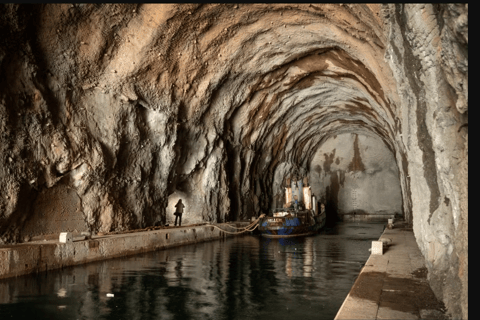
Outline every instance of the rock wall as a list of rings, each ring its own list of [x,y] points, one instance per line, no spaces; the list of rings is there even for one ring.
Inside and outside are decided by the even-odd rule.
[[[468,204],[466,200],[468,196],[468,104],[468,5],[392,5],[385,11],[392,26],[389,35],[389,46],[386,55],[396,80],[401,103],[406,106],[398,116],[403,129],[401,139],[407,150],[409,180],[413,218],[413,228],[420,248],[425,257],[429,273],[429,279],[435,294],[445,302],[450,312],[457,318],[468,318],[467,308],[468,286],[468,240]]]
[[[468,4],[398,4],[394,5],[364,4],[180,4],[60,4],[26,5],[0,5],[0,217],[0,236],[3,242],[13,243],[27,240],[41,210],[50,224],[36,230],[37,234],[53,232],[65,227],[55,219],[63,214],[76,216],[75,230],[110,231],[138,228],[171,221],[176,198],[184,197],[186,205],[185,222],[238,220],[265,212],[283,196],[282,185],[293,173],[310,177],[317,186],[322,181],[315,178],[315,158],[321,147],[335,136],[351,134],[379,139],[395,159],[404,218],[411,223],[428,266],[431,285],[453,316],[467,318],[468,301]],[[368,171],[356,167],[363,176]]]
[[[316,152],[310,165],[310,173],[309,180],[311,181],[312,191],[317,197],[320,202],[326,204],[327,211],[333,212],[341,217],[346,214],[360,216],[366,215],[378,218],[383,215],[385,219],[394,215],[399,218],[403,216],[401,192],[398,168],[393,154],[384,144],[382,140],[375,137],[352,134],[342,134],[326,140]]]

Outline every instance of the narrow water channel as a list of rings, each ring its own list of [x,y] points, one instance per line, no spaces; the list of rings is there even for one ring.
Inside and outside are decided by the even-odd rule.
[[[0,280],[0,319],[206,319],[333,319],[354,282],[362,266],[368,258],[372,239],[377,241],[383,230],[385,222],[341,222],[332,227],[324,229],[317,235],[303,238],[269,239],[251,235],[191,245],[119,259],[115,259],[10,279]]]

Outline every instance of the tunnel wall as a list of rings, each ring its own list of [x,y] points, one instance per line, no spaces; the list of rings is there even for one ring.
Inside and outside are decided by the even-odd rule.
[[[318,197],[319,201],[325,203],[327,210],[334,210],[340,219],[345,215],[373,215],[377,218],[382,215],[389,217],[396,214],[398,218],[403,217],[401,192],[398,169],[394,156],[381,139],[357,134],[342,134],[328,139],[317,151],[310,165],[310,171],[309,180],[312,187],[312,192]]]
[[[126,230],[149,226],[158,221],[166,222],[170,196],[178,190],[185,193],[194,221],[217,221],[248,218],[268,209],[279,194],[274,191],[294,171],[301,175],[316,174],[309,168],[317,149],[330,137],[344,133],[376,135],[392,151],[398,167],[403,214],[412,227],[426,263],[432,287],[454,318],[468,318],[468,4],[253,4],[181,4],[57,4],[32,5],[2,4],[0,8],[0,239],[4,243],[16,243],[29,240],[22,230],[36,219],[35,202],[56,187],[67,188],[73,199],[81,199],[77,215],[82,215],[87,229],[97,232]],[[51,196],[51,207],[62,208],[62,198]],[[56,213],[48,210],[47,219],[54,220]]]
[[[426,260],[430,283],[436,295],[445,302],[454,318],[468,318],[468,269],[468,226],[468,145],[468,78],[468,6],[450,4],[445,6],[431,5],[389,5],[389,18],[392,24],[389,35],[389,45],[386,55],[397,83],[399,97],[405,107],[398,115],[402,128],[402,135],[397,136],[405,147],[408,160],[407,179],[411,189],[412,223],[417,242]],[[402,66],[396,69],[393,65]]]
[[[27,220],[22,231],[22,236],[28,238],[46,234],[58,234],[66,231],[78,234],[84,231],[88,231],[83,214],[81,210],[81,201],[76,192],[69,189],[63,184],[59,184],[41,191],[33,204],[33,213],[29,220]]]

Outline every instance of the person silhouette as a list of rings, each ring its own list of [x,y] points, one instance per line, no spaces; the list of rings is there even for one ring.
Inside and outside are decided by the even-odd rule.
[[[178,218],[179,226],[181,226],[182,215],[184,210],[185,205],[183,204],[181,199],[179,199],[179,200],[176,205],[175,204],[176,209],[175,213],[174,213],[176,217],[175,219],[174,226],[178,225],[177,224],[177,220]]]

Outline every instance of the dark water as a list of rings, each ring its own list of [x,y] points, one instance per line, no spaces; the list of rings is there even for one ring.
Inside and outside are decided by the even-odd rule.
[[[269,239],[258,236],[245,236],[197,244],[120,259],[111,260],[0,281],[0,319],[212,319],[333,319],[344,300],[361,268],[369,256],[370,241],[377,240],[383,230],[384,222],[344,222],[324,230],[316,236],[286,239]],[[113,293],[115,297],[107,297],[107,293]]]

